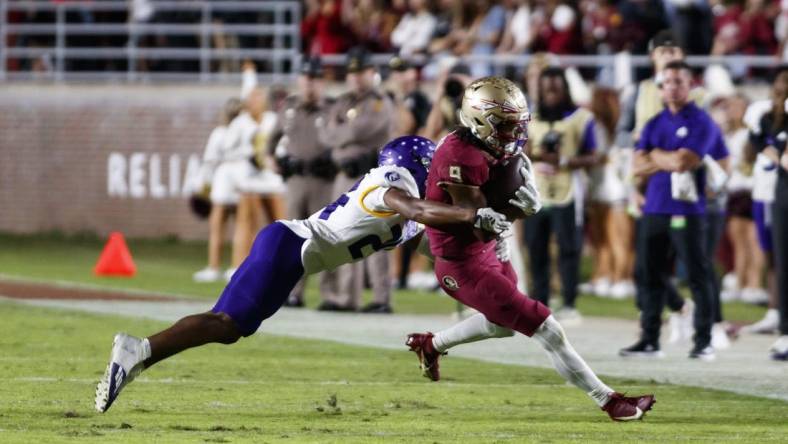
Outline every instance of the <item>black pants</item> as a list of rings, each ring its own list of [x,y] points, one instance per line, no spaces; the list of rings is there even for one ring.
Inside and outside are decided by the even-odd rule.
[[[717,323],[723,321],[721,301],[721,279],[714,266],[714,256],[716,252],[726,224],[726,216],[724,212],[717,211],[707,212],[706,217],[707,221],[706,250],[710,259],[711,267],[710,267],[712,291],[712,307],[714,322]]]
[[[644,310],[642,301],[645,296],[645,276],[646,270],[644,266],[645,248],[645,236],[642,236],[643,230],[642,218],[636,220],[635,229],[635,246],[636,252],[634,270],[634,278],[636,289],[636,306],[640,311]],[[685,301],[671,281],[672,274],[672,266],[669,265],[663,274],[664,287],[665,293],[665,302],[671,312],[678,312],[683,308]],[[675,254],[674,250],[671,250],[671,255],[668,260],[669,264],[674,263]]]
[[[581,248],[581,230],[576,224],[574,202],[565,206],[545,208],[538,213],[525,219],[525,241],[529,252],[531,277],[533,281],[533,287],[530,296],[549,306],[551,267],[549,252],[550,239],[553,232],[556,236],[559,248],[559,258],[558,263],[562,289],[563,302],[565,307],[574,307],[577,294],[579,275]]]
[[[713,322],[713,299],[712,295],[710,261],[706,252],[706,216],[685,216],[681,219],[675,219],[676,224],[672,227],[672,215],[644,215],[641,223],[643,248],[642,264],[644,272],[641,324],[643,332],[643,339],[658,344],[661,324],[661,317],[665,302],[665,276],[670,268],[671,248],[675,250],[687,266],[688,281],[696,307],[694,316],[695,338],[695,346],[707,346],[710,342],[711,327]]]
[[[788,335],[788,195],[781,195],[779,186],[774,204],[772,206],[772,226],[773,246],[775,265],[775,273],[777,278],[778,306],[780,317],[779,331],[781,335]]]

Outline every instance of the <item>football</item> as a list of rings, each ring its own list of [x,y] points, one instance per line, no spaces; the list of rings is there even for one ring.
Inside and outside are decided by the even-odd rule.
[[[520,169],[525,163],[524,154],[520,154],[511,157],[491,168],[489,180],[482,187],[482,191],[487,201],[487,205],[495,210],[507,215],[510,220],[515,219],[523,218],[524,214],[520,209],[511,205],[508,201],[515,197],[515,192],[520,186],[524,185],[523,177],[520,173]]]

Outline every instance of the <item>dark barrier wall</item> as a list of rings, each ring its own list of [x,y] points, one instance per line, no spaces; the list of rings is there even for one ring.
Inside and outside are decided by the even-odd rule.
[[[217,113],[226,98],[239,93],[238,88],[222,87],[32,86],[0,86],[0,231],[23,233],[58,230],[68,233],[89,231],[104,235],[111,231],[122,231],[126,236],[149,237],[172,235],[188,239],[207,238],[207,223],[195,218],[189,210],[187,197],[197,187],[202,154],[207,137],[217,121]]]

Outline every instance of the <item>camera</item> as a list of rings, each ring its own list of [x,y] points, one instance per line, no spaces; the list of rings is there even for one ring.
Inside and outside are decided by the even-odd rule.
[[[541,143],[542,149],[547,153],[554,154],[558,154],[562,135],[556,131],[550,130],[544,137]]]
[[[451,100],[456,107],[460,107],[465,88],[465,84],[459,79],[455,77],[448,77],[444,84],[444,95]]]

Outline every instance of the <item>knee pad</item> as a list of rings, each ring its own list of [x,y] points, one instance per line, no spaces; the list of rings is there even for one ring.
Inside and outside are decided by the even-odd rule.
[[[566,340],[565,333],[560,323],[551,315],[549,315],[535,333],[535,337],[542,339],[546,344],[554,348],[562,345]]]

